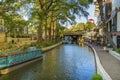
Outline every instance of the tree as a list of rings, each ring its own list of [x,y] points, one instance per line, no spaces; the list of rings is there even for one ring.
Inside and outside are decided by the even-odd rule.
[[[76,14],[80,16],[88,16],[88,12],[86,12],[86,10],[89,6],[89,4],[93,1],[91,0],[76,0],[78,1],[70,0],[46,0],[40,1],[42,0],[36,0],[35,3],[35,4],[37,7],[36,9],[37,15],[39,19],[38,35],[38,41],[36,42],[40,43],[42,42],[42,38],[41,37],[42,33],[42,29],[43,21],[46,17],[47,15],[47,17],[52,15],[55,16],[51,13],[54,12],[55,12],[56,17],[53,18],[56,19],[57,22],[60,23],[70,22],[71,24],[75,22],[75,16]],[[51,21],[53,22],[52,25],[54,22],[54,20]]]
[[[95,23],[87,22],[85,25],[86,30],[89,31],[93,28],[97,26],[96,25]]]
[[[102,21],[102,25],[101,23],[103,30],[104,34],[105,32],[105,37],[106,37],[113,47],[114,50],[117,50],[117,47],[113,41],[110,34],[109,33],[107,29],[107,26],[106,21],[104,17],[103,9],[103,5],[100,4],[103,4],[103,1],[101,0],[102,1],[98,0],[97,1],[99,5],[100,14]]]
[[[5,35],[6,35],[5,38],[5,43],[7,40],[7,34],[11,32],[12,33],[16,32],[15,31],[15,26],[16,28],[15,24],[19,24],[17,23],[16,22],[14,18],[17,17],[21,18],[18,12],[19,12],[20,7],[24,4],[25,4],[31,0],[26,0],[28,1],[24,0],[20,0],[22,1],[16,0],[1,0],[0,3],[0,7],[1,11],[0,9],[0,14],[4,20],[5,24],[5,30],[6,28]],[[18,22],[21,24],[21,21]]]
[[[83,23],[78,23],[74,28],[73,30],[76,31],[84,31],[85,29],[85,24]]]

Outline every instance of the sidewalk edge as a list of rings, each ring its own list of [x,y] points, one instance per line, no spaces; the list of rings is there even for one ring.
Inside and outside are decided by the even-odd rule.
[[[104,80],[112,80],[112,79],[108,73],[106,72],[101,63],[98,55],[97,54],[96,49],[95,51],[94,47],[90,46],[92,45],[86,44],[93,50],[95,57],[97,70],[97,73],[101,75],[103,79]]]

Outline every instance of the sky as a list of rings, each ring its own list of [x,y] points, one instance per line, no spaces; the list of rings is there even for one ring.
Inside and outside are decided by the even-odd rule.
[[[89,13],[88,19],[92,19],[90,18],[94,19],[95,23],[97,22],[97,19],[94,14],[95,7],[94,4],[91,4],[89,9],[87,10]],[[80,19],[78,18],[75,20],[79,23],[81,22],[85,23],[87,22],[87,21],[85,17],[81,17]]]
[[[95,8],[94,4],[91,4],[88,10],[87,10],[89,13],[88,19],[94,19],[95,24],[97,21],[97,17],[95,17],[94,12]],[[78,23],[83,22],[81,23],[86,23],[87,21],[85,17],[80,17],[82,18],[76,18],[76,22]],[[72,25],[67,25],[67,27],[70,27]]]

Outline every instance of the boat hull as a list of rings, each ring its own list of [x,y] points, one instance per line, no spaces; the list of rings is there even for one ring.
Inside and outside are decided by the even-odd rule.
[[[0,74],[6,74],[10,72],[20,68],[29,64],[43,59],[42,56],[29,60],[25,61],[18,64],[15,64],[11,66],[4,68],[0,70]]]

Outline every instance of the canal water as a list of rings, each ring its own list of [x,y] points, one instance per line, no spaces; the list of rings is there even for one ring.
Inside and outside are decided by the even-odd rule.
[[[94,75],[95,71],[95,65],[94,56],[92,50],[86,46],[84,47],[79,46],[74,44],[65,44],[56,48],[51,50],[52,51],[45,52],[45,54],[43,54],[43,59],[42,61],[38,61],[34,63],[28,65],[16,70],[5,75],[1,75],[0,78],[0,80],[91,80],[91,77]]]

